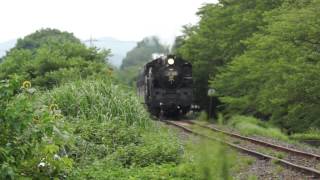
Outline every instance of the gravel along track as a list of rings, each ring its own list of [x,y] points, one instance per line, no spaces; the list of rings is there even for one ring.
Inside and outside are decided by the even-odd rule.
[[[209,136],[209,139],[214,139],[227,144],[230,146],[236,146],[235,148],[244,153],[259,158],[256,162],[257,167],[252,167],[251,171],[255,169],[263,170],[259,167],[263,166],[268,167],[273,166],[274,169],[275,164],[280,164],[285,167],[283,170],[280,168],[282,172],[278,175],[272,174],[272,173],[268,175],[267,169],[265,170],[266,172],[259,173],[258,171],[254,174],[262,178],[268,177],[268,179],[274,179],[271,177],[277,176],[281,179],[291,179],[290,176],[294,179],[316,179],[320,178],[320,172],[315,169],[320,162],[318,158],[308,158],[293,153],[289,153],[285,151],[279,151],[277,148],[276,150],[270,147],[266,147],[260,144],[256,144],[250,141],[248,141],[234,137],[225,136],[221,136],[221,133],[214,132],[211,130],[204,127],[201,127],[195,124],[192,124],[188,121],[175,121],[177,122],[168,121],[168,122],[176,124],[176,126],[180,126],[185,127],[184,131],[190,132],[195,131],[197,135]],[[269,170],[270,172],[274,172],[274,170]]]

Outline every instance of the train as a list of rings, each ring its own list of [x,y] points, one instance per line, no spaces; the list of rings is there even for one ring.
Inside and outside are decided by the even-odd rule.
[[[184,115],[191,109],[193,101],[193,90],[192,67],[191,63],[175,55],[166,55],[154,59],[150,62],[146,63],[139,74],[137,82],[137,93],[140,99],[146,106],[149,112],[153,115],[157,117],[178,117]]]

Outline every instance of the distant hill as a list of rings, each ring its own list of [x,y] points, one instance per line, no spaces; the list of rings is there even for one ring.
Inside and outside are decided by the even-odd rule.
[[[127,52],[131,50],[136,46],[137,42],[131,41],[121,41],[113,38],[107,37],[103,37],[105,38],[99,38],[95,39],[92,41],[92,45],[97,47],[100,48],[111,49],[112,51],[113,56],[110,59],[110,63],[118,67],[121,65],[122,61],[126,55]],[[82,41],[88,46],[90,46],[90,40],[85,40],[87,41]]]
[[[11,40],[9,41],[0,43],[0,58],[5,55],[6,51],[10,50],[13,46],[14,48],[14,46],[16,42],[16,40]]]

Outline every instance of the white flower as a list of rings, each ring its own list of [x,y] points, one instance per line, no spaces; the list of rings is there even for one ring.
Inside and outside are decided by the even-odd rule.
[[[55,159],[53,160],[60,160],[60,156],[56,154],[55,154],[53,158]]]
[[[46,164],[44,162],[40,162],[38,165],[38,169],[39,168],[45,167]]]

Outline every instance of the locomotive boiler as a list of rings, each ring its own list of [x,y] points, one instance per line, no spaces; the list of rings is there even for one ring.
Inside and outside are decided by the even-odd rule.
[[[138,78],[137,85],[137,91],[140,98],[146,105],[151,114],[158,116],[179,116],[185,114],[189,111],[192,104],[193,97],[192,92],[193,83],[192,76],[192,65],[188,62],[174,55],[170,55],[157,58],[152,61],[147,63],[143,68]]]

